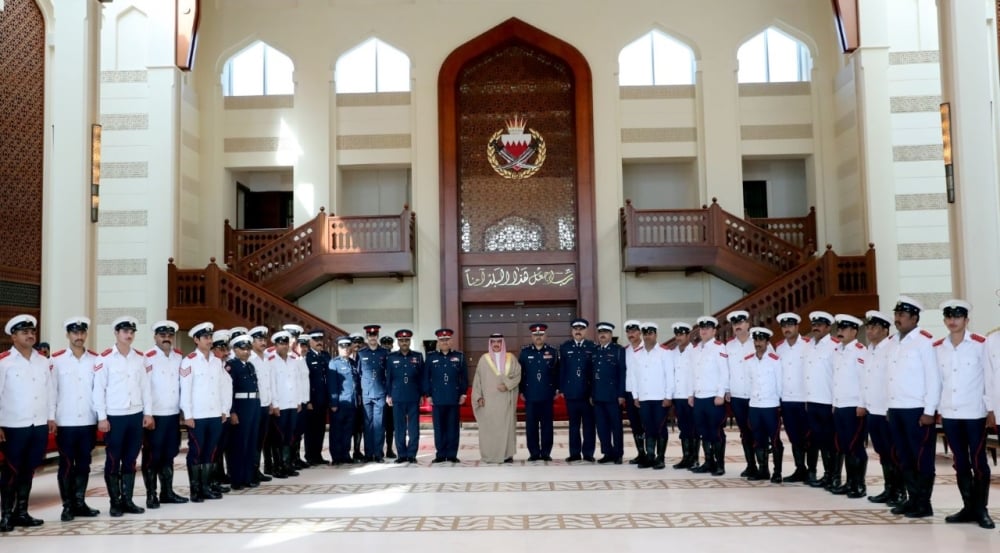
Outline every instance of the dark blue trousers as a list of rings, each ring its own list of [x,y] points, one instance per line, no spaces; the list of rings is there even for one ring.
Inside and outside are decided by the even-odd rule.
[[[888,420],[886,415],[878,415],[868,414],[867,419],[869,435],[873,448],[880,458],[880,464],[884,466],[893,465],[898,465],[892,449],[892,438],[890,432]]]
[[[688,404],[688,398],[673,398],[673,406],[680,440],[691,440],[698,438],[694,422],[694,408]]]
[[[319,461],[322,457],[322,452],[323,440],[327,433],[327,414],[330,408],[326,402],[320,403],[313,403],[313,410],[308,410],[304,409],[305,429],[303,436],[305,455],[307,461]]]
[[[809,429],[808,418],[805,402],[791,401],[781,401],[781,419],[784,426],[787,438],[793,447],[797,447],[804,450],[809,448]]]
[[[553,425],[553,399],[525,402],[525,426],[526,444],[530,457],[541,457],[550,456],[553,445],[554,434]]]
[[[238,424],[229,424],[229,442],[227,450],[227,460],[229,475],[232,484],[248,486],[255,471],[256,463],[255,455],[260,425],[259,417],[261,412],[259,398],[250,399],[234,399],[231,411],[238,419]]]
[[[634,395],[630,392],[625,392],[626,412],[630,425],[631,431],[634,437],[644,437],[645,433],[638,407],[634,403]]]
[[[415,458],[418,452],[419,444],[419,401],[413,401],[399,402],[393,401],[394,435],[398,456]]]
[[[332,463],[351,463],[351,441],[356,413],[356,406],[351,402],[338,402],[336,411],[331,411],[330,415],[329,436],[329,446]]]
[[[810,402],[806,404],[808,416],[809,432],[809,439],[810,447],[816,447],[823,451],[831,452],[835,452],[834,429],[832,404],[814,403]]]
[[[254,454],[254,469],[258,470],[263,449],[267,441],[271,426],[270,406],[261,406],[258,422],[259,425],[257,437],[257,441]]]
[[[858,417],[856,406],[836,407],[833,413],[836,447],[837,452],[860,460],[868,459],[866,448],[867,432],[867,417]]]
[[[695,404],[693,408],[696,429],[703,442],[716,444],[724,441],[725,437],[724,424],[725,424],[726,412],[724,405],[718,406],[714,405],[715,397],[710,397],[706,398],[695,398]]]
[[[277,417],[272,417],[274,436],[274,443],[280,446],[292,446],[294,439],[294,431],[298,414],[297,409],[293,408],[281,409]]]
[[[221,414],[219,417],[201,418],[194,420],[194,428],[188,428],[188,451],[186,459],[189,466],[196,465],[208,464],[213,462],[215,453],[218,447],[222,432]]]
[[[154,416],[154,430],[144,430],[144,435],[142,451],[142,465],[158,471],[165,466],[172,465],[173,461],[180,449],[179,414]]]
[[[946,438],[953,455],[953,465],[957,475],[967,475],[971,471],[974,479],[989,479],[991,472],[987,463],[985,446],[986,432],[985,418],[975,419],[953,419],[943,418],[942,423]]]
[[[117,416],[108,415],[107,419],[110,425],[110,430],[104,435],[106,460],[104,473],[112,475],[135,472],[136,462],[143,441],[143,412],[133,414]]]
[[[775,452],[783,451],[783,446],[780,436],[780,428],[778,411],[778,407],[750,407],[748,414],[748,423],[751,429],[753,438],[753,447],[756,449],[765,449],[770,445]]]
[[[600,440],[602,455],[615,459],[621,458],[624,454],[623,443],[623,430],[621,408],[616,400],[614,401],[595,401],[593,406],[597,433]]]
[[[83,426],[67,426],[59,427],[56,436],[56,442],[59,452],[59,477],[65,480],[74,476],[80,476],[89,475],[92,458],[92,452],[96,444],[96,424]]]
[[[384,438],[383,411],[385,407],[385,397],[373,399],[364,399],[364,451],[365,457],[381,461],[384,457]]]
[[[569,450],[570,456],[582,455],[586,457],[593,457],[596,446],[596,433],[594,411],[588,399],[565,399],[569,421]]]
[[[754,433],[751,428],[749,420],[750,413],[749,398],[743,398],[731,397],[730,403],[735,420],[739,429],[742,445],[749,447],[753,447],[754,439]]]
[[[0,465],[0,477],[4,486],[12,486],[30,483],[33,478],[34,470],[43,463],[48,440],[48,425],[36,425],[28,427],[2,427],[6,441],[0,444],[0,450],[3,454],[4,460]]]
[[[432,412],[436,458],[456,458],[459,446],[460,422],[460,405],[441,405],[434,403],[432,407]]]
[[[646,439],[668,439],[669,429],[667,420],[668,408],[663,407],[662,400],[645,400],[640,402],[639,411],[646,434]],[[647,448],[651,447],[647,444]]]
[[[898,409],[890,408],[887,414],[891,434],[893,438],[893,445],[899,459],[900,468],[904,471],[913,471],[925,477],[932,477],[936,474],[935,469],[935,451],[936,429],[934,425],[920,426],[919,421],[920,417],[923,413],[923,408],[916,408]]]

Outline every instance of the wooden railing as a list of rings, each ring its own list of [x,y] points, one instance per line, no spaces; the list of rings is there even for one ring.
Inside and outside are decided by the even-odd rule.
[[[815,208],[810,206],[809,213],[803,217],[767,218],[746,218],[749,222],[811,253],[816,251],[817,234]]]
[[[712,204],[699,210],[636,210],[628,199],[620,212],[620,217],[622,248],[711,247],[722,248],[741,257],[760,263],[777,273],[787,272],[804,262],[812,252],[767,231],[722,209],[714,197]]]
[[[265,245],[256,247],[251,254],[238,258],[234,255],[229,264],[232,271],[254,282],[266,284],[291,273],[324,255],[404,253],[409,256],[409,271],[412,275],[412,257],[415,250],[415,215],[407,204],[400,215],[380,216],[340,216],[328,215],[323,207],[315,218],[297,228],[287,231]],[[408,272],[392,264],[387,264],[386,273],[402,274]],[[352,264],[345,261],[335,265],[348,275],[352,272]]]
[[[234,229],[226,218],[224,228],[224,250],[226,254],[226,263],[230,265],[252,254],[267,244],[278,239],[292,229],[288,228],[254,229],[251,230]]]
[[[212,321],[219,325],[266,326],[273,330],[290,323],[300,325],[307,329],[322,328],[328,336],[334,337],[347,334],[344,330],[316,316],[288,301],[228,271],[220,269],[213,258],[205,269],[179,269],[170,258],[168,266],[168,317],[177,321],[182,328],[189,328],[201,321]]]

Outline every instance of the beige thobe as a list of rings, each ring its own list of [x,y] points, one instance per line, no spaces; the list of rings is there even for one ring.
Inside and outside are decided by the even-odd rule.
[[[518,387],[521,377],[521,368],[514,354],[508,353],[503,374],[498,374],[499,370],[490,362],[494,360],[489,352],[482,356],[477,365],[472,388],[472,406],[479,429],[479,446],[483,462],[502,463],[505,459],[513,457],[516,451],[516,412],[518,393]],[[501,383],[506,386],[507,392],[499,390]],[[479,399],[484,399],[484,406],[479,406]]]

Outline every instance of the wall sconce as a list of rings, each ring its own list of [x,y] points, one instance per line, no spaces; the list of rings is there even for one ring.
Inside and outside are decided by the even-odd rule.
[[[953,160],[950,103],[946,102],[940,104],[941,128],[942,132],[943,152],[943,158],[945,166],[946,188],[947,203],[955,203],[955,190],[953,172]]]
[[[99,193],[101,173],[101,152],[102,126],[99,124],[92,124],[91,131],[91,173],[90,186],[91,208],[91,222],[96,223],[99,219],[99,206],[100,200]]]

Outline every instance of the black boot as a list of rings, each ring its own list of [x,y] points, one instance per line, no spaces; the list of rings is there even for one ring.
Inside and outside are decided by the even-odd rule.
[[[28,511],[28,506],[32,482],[22,482],[16,485],[17,496],[11,521],[14,526],[23,527],[34,527],[42,525],[45,521],[31,517]]]
[[[61,521],[66,522],[74,520],[73,503],[74,499],[73,488],[73,480],[68,477],[63,477],[61,470],[57,477],[57,483],[63,507],[60,517]]]
[[[946,523],[959,523],[972,522],[975,520],[974,515],[975,507],[973,497],[973,483],[971,475],[966,473],[957,475],[957,484],[963,504],[963,508],[957,513],[945,517]]]
[[[222,499],[222,493],[212,488],[212,481],[215,465],[210,463],[206,464],[200,465],[200,482],[202,495],[204,499],[213,500]]]
[[[291,449],[292,456],[290,466],[297,470],[308,468],[309,464],[304,461],[301,456],[301,445],[302,439],[300,437],[293,442]]]
[[[299,473],[296,469],[293,463],[294,462],[292,452],[292,448],[289,446],[283,446],[281,449],[282,469],[285,475],[293,477],[299,476]]]
[[[701,442],[699,438],[694,438],[690,440],[690,463],[688,469],[691,469],[699,465],[699,452],[701,448]]]
[[[123,512],[121,498],[121,481],[118,474],[111,474],[105,473],[105,483],[108,491],[110,507],[109,514],[112,517],[119,517],[123,516]]]
[[[933,516],[933,509],[931,504],[931,500],[935,475],[918,475],[916,480],[917,484],[916,488],[918,492],[918,500],[914,503],[914,508],[903,515],[909,518],[923,518]]]
[[[129,514],[141,514],[146,511],[134,503],[132,498],[133,494],[136,476],[134,472],[126,472],[121,474],[121,486],[122,500],[121,498],[122,511]]]
[[[915,508],[915,504],[919,499],[919,493],[917,490],[917,476],[915,472],[911,471],[903,471],[902,476],[906,494],[906,500],[891,509],[891,513],[897,515],[904,515],[910,512]]]
[[[202,487],[201,473],[202,467],[201,465],[187,465],[190,491],[190,500],[194,503],[202,503],[204,499]]]
[[[770,479],[770,474],[768,470],[768,453],[767,448],[754,448],[755,466],[756,470],[751,475],[747,477],[747,481],[761,481]]]
[[[817,478],[817,466],[819,453],[819,449],[813,446],[807,449],[806,454],[806,458],[807,474],[805,483],[811,487],[822,487],[822,485]]]
[[[649,463],[646,461],[645,444],[644,436],[640,435],[634,435],[636,446],[638,453],[637,457],[629,461],[630,464],[640,465],[640,468],[647,468]],[[647,467],[643,467],[644,463]]]
[[[771,483],[779,484],[783,482],[782,475],[783,453],[783,447],[778,447],[773,450],[773,471],[770,480]]]
[[[0,533],[11,532],[14,528],[12,521],[13,510],[16,494],[13,486],[4,485],[0,487]]]
[[[793,445],[792,450],[793,460],[795,467],[793,474],[783,480],[784,482],[793,483],[806,482],[809,475],[805,462],[805,450],[798,446]]]
[[[682,451],[682,456],[679,462],[671,466],[676,469],[685,469],[690,467],[690,449],[691,445],[690,440],[680,440]]]
[[[990,486],[990,482],[989,477],[974,480],[972,489],[976,510],[975,517],[978,524],[981,528],[988,529],[994,529],[995,525],[988,512],[988,501]]]
[[[281,450],[280,446],[269,447],[272,463],[272,467],[269,473],[272,477],[279,479],[284,479],[288,477],[287,471],[283,463]]]
[[[183,504],[188,502],[188,499],[175,493],[173,489],[174,471],[172,464],[166,464],[159,472],[159,477],[161,486],[160,497],[160,503],[165,504]]]
[[[830,466],[829,479],[827,484],[823,488],[831,492],[835,489],[841,488],[842,484],[842,476],[844,461],[844,454],[837,452],[829,452]]]
[[[819,453],[823,468],[823,476],[818,479],[809,480],[809,486],[816,488],[828,488],[831,479],[830,470],[832,464],[832,460],[829,452],[820,450]]]
[[[835,470],[831,486],[828,491],[835,495],[847,495],[854,484],[855,460],[851,457],[849,457],[842,453],[836,453],[834,459],[834,464]],[[840,475],[841,471],[836,469],[843,469],[846,471],[846,479],[841,480]]]
[[[263,458],[263,474],[268,475],[274,475],[275,465],[273,461],[273,447],[265,443],[262,447],[261,451],[261,455]]]
[[[710,473],[714,470],[713,463],[714,465],[714,447],[712,443],[705,441],[702,442],[702,447],[705,459],[703,463],[690,468],[691,472],[699,474]]]
[[[904,474],[900,467],[893,465],[892,470],[892,494],[885,506],[892,508],[905,504],[908,499],[908,496],[905,481]]]
[[[74,486],[73,490],[74,494],[74,515],[91,518],[100,515],[99,510],[91,508],[85,501],[87,488],[89,481],[89,474],[76,474],[74,477]]]
[[[228,476],[224,472],[221,462],[209,463],[209,487],[215,492],[221,494],[228,493],[231,491],[230,487],[225,484],[229,482]]]
[[[397,456],[393,448],[393,433],[386,432],[385,440],[386,450],[385,458],[396,458]]]
[[[665,454],[667,446],[667,438],[658,438],[656,441],[655,459],[651,467],[655,470],[661,470],[665,468]]]
[[[712,473],[712,476],[721,476],[725,474],[724,462],[726,443],[724,439],[713,445],[713,447],[715,462]]]
[[[756,474],[758,470],[755,460],[755,450],[752,444],[744,441],[742,447],[746,463],[746,468],[740,473],[740,477],[756,480]]]
[[[146,507],[150,509],[157,509],[161,505],[157,493],[157,475],[153,468],[142,465],[142,472],[143,482],[146,489]]]
[[[867,493],[866,484],[866,477],[868,458],[853,460],[854,467],[853,484],[847,494],[847,497],[853,499],[864,497]]]
[[[868,497],[868,500],[873,503],[885,503],[893,496],[893,474],[894,468],[892,464],[881,464],[884,482],[884,488],[883,492],[877,495]]]

